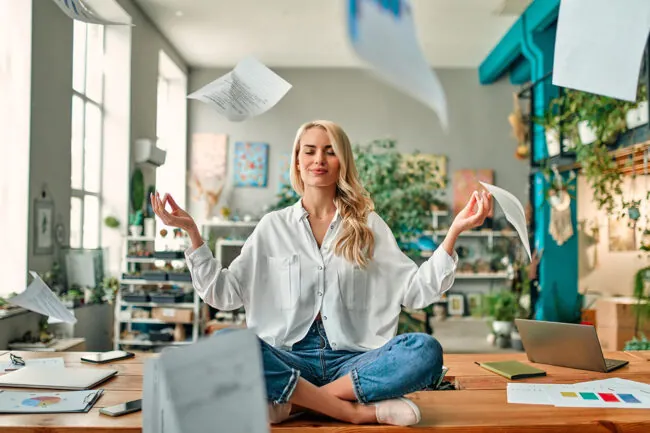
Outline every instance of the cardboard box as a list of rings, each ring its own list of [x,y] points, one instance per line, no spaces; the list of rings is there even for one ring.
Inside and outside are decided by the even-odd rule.
[[[627,341],[630,341],[635,335],[636,320],[635,307],[637,300],[633,298],[601,298],[596,303],[596,316],[597,332],[603,351],[610,351],[623,350]],[[638,332],[650,335],[650,320],[641,320]]]
[[[193,310],[188,309],[176,308],[170,308],[156,307],[152,309],[152,318],[160,320],[166,322],[170,323],[174,323],[191,324],[193,320]]]
[[[599,327],[597,329],[597,333],[602,350],[606,352],[609,351],[616,351],[623,350],[626,343],[632,339],[634,335],[634,328]]]

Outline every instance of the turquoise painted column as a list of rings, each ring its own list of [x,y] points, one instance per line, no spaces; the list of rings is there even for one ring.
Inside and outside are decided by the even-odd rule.
[[[479,79],[482,84],[491,84],[509,71],[512,83],[519,83],[528,76],[532,82],[536,83],[532,90],[533,96],[532,114],[537,117],[543,116],[551,100],[558,95],[558,89],[553,85],[550,77],[543,79],[553,69],[553,64],[556,28],[560,0],[535,0],[527,9],[482,63],[479,68]],[[571,312],[576,310],[578,274],[577,234],[559,247],[549,234],[550,210],[544,196],[548,186],[542,174],[536,173],[531,184],[536,224],[533,249],[544,250],[539,272],[540,285],[542,289],[536,307],[536,318],[544,320],[560,321],[572,319]],[[548,158],[544,129],[541,125],[534,125],[531,136],[533,160],[540,163]],[[575,199],[572,203],[572,223],[576,234],[576,210]],[[522,57],[527,61],[522,63]]]
[[[544,196],[548,184],[541,173],[537,173],[534,179],[535,219],[536,223],[535,246],[538,250],[543,250],[543,258],[540,264],[539,276],[541,291],[536,308],[536,317],[541,320],[560,321],[568,321],[573,319],[571,312],[576,309],[578,286],[578,253],[576,221],[576,199],[571,202],[572,224],[575,234],[560,247],[549,234],[550,218],[550,208]],[[542,79],[553,67],[556,27],[554,23],[541,32],[525,31],[525,44],[535,56],[537,62],[531,64],[531,73],[533,81]],[[536,116],[543,116],[551,100],[559,95],[559,89],[551,84],[553,80],[549,77],[537,83],[534,90],[534,103],[533,110]],[[535,125],[533,133],[533,154],[536,161],[544,160],[548,155],[543,125]]]

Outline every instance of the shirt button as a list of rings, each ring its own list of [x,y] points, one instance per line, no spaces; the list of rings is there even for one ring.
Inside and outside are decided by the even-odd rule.
[[[334,225],[333,223],[330,227],[330,230],[333,230],[334,229]]]
[[[323,294],[323,292],[319,291],[318,294],[318,296],[322,296]]]
[[[327,317],[325,316],[323,316],[323,320],[327,320]]]
[[[318,268],[319,270],[323,270],[323,266],[319,266]]]
[[[336,347],[336,343],[332,342],[331,345],[332,347]]]

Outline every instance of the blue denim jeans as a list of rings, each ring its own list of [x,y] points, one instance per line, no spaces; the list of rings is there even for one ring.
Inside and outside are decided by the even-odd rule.
[[[275,348],[260,340],[268,401],[280,404],[288,402],[300,376],[316,386],[322,386],[348,374],[351,376],[356,397],[359,402],[366,403],[399,397],[434,385],[441,374],[443,362],[443,353],[441,345],[432,336],[421,333],[413,333],[396,336],[380,348],[366,352],[357,352],[333,350],[330,345],[322,321],[316,320],[305,337],[288,351]]]

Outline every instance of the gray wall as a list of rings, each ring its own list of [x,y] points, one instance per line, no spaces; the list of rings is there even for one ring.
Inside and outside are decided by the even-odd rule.
[[[53,1],[33,0],[33,42],[32,65],[30,169],[30,206],[29,251],[28,268],[41,272],[49,270],[55,255],[33,255],[33,239],[32,208],[34,199],[39,196],[41,188],[44,184],[55,203],[57,220],[63,222],[67,240],[69,231],[70,199],[72,66],[73,34],[73,21],[62,13]],[[158,64],[158,52],[162,49],[186,72],[187,66],[180,56],[152,23],[131,0],[117,0],[133,19],[132,36],[131,89],[131,116],[130,120],[131,144],[135,138],[156,136],[156,116]],[[154,171],[146,172],[147,182],[155,182]]]
[[[278,154],[290,150],[297,128],[305,121],[316,119],[328,119],[340,123],[354,143],[364,143],[376,138],[393,137],[397,139],[399,150],[405,152],[419,151],[430,154],[444,154],[448,156],[448,173],[464,168],[490,168],[495,170],[496,184],[510,191],[525,203],[527,199],[526,180],[528,169],[526,161],[514,160],[515,141],[511,136],[507,116],[512,110],[512,93],[514,88],[505,81],[489,86],[479,86],[476,69],[448,69],[437,71],[447,94],[450,123],[449,134],[444,133],[435,114],[427,107],[378,80],[365,71],[350,69],[291,69],[276,69],[277,73],[293,85],[288,94],[270,111],[256,118],[240,123],[230,122],[222,118],[208,106],[196,100],[190,100],[188,128],[191,142],[191,134],[206,132],[229,134],[231,160],[234,142],[239,140],[268,142],[270,146],[269,171],[269,184],[267,188],[237,188],[232,191],[230,206],[244,213],[258,214],[263,205],[275,202],[279,179]],[[193,91],[228,71],[217,69],[197,69],[190,72],[189,91]],[[189,209],[202,217],[202,205],[192,202]]]

